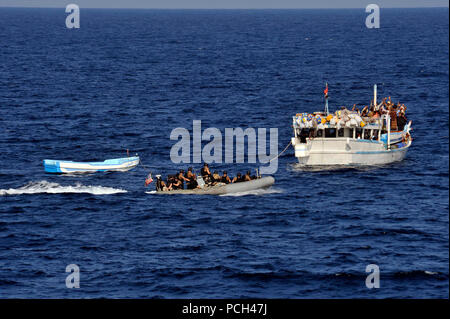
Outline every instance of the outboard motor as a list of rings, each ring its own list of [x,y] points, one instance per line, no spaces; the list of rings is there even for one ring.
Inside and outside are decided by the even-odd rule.
[[[203,188],[205,185],[205,183],[202,177],[203,176],[198,175],[197,178],[197,183],[200,188]]]

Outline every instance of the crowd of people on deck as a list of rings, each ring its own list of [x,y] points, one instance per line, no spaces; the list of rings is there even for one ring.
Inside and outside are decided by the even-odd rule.
[[[390,97],[384,99],[377,105],[371,101],[370,105],[364,107],[360,110],[355,104],[351,110],[344,106],[343,106],[333,114],[333,113],[326,115],[316,113],[316,114],[301,113],[296,115],[295,122],[301,128],[315,128],[322,129],[324,124],[328,123],[337,126],[337,128],[344,127],[363,127],[369,123],[377,123],[383,114],[389,114],[391,121],[391,130],[393,131],[402,130],[407,123],[406,112],[406,108],[405,104],[397,103],[393,103]]]
[[[199,185],[197,179],[197,175],[193,172],[193,168],[190,166],[186,172],[182,169],[178,172],[176,174],[168,175],[166,182],[158,174],[156,182],[156,191],[164,191],[201,188],[204,185]],[[227,171],[223,171],[221,176],[216,170],[212,173],[207,163],[204,164],[200,172],[203,181],[206,186],[212,186],[220,184],[218,183],[226,184],[250,181],[259,178],[248,171],[243,175],[239,172],[234,178],[228,175]]]
[[[407,122],[406,113],[406,108],[405,104],[397,103],[393,103],[390,96],[388,98],[384,98],[379,105],[375,105],[371,102],[370,106],[365,106],[360,112],[354,104],[352,111],[356,110],[359,116],[360,115],[364,121],[365,120],[369,123],[374,123],[378,119],[384,114],[389,114],[391,119],[391,129],[395,131],[398,130],[403,130],[403,129]]]

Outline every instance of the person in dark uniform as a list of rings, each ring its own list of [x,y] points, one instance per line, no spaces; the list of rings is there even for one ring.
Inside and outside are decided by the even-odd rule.
[[[162,179],[160,175],[156,175],[156,191],[167,191],[167,186],[166,184]]]
[[[221,178],[221,182],[227,184],[231,183],[231,180],[227,173],[227,171],[223,171],[223,176]]]
[[[210,184],[212,181],[212,175],[210,171],[207,163],[204,163],[204,165],[202,169],[201,170],[201,175],[203,179],[206,184]]]
[[[177,179],[181,182],[181,189],[184,189],[184,182],[189,182],[189,179],[184,176],[184,171],[182,168],[177,175]]]
[[[189,167],[185,175],[186,178],[190,180],[196,179],[196,176],[193,172],[193,168],[191,167]]]
[[[242,179],[242,177],[241,173],[237,173],[237,176],[233,178],[232,183],[236,183],[244,181]]]
[[[173,178],[172,175],[168,175],[166,184],[167,188],[167,190],[172,190],[173,186],[172,187],[173,182]]]
[[[198,187],[198,184],[196,180],[196,176],[193,172],[193,171],[192,167],[189,167],[185,175],[186,179],[188,179],[187,185],[187,189],[194,189]]]
[[[248,172],[243,176],[243,181],[251,181],[251,177],[250,173],[251,175],[250,171],[246,171]]]
[[[174,190],[183,189],[183,185],[181,181],[182,180],[180,180],[175,176],[173,176],[172,189]]]

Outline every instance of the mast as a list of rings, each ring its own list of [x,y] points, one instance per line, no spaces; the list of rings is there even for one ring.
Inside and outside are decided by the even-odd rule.
[[[377,105],[377,86],[378,85],[374,84],[374,107],[378,106]]]

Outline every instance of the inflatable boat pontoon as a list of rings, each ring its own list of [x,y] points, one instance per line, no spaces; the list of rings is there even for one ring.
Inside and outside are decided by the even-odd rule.
[[[206,186],[202,188],[196,189],[189,189],[165,191],[157,191],[156,194],[186,194],[209,195],[219,195],[235,193],[243,192],[261,189],[265,189],[270,187],[275,183],[274,177],[268,176],[257,179],[245,182],[234,183],[230,184],[226,184],[220,183],[219,185],[211,186]]]

